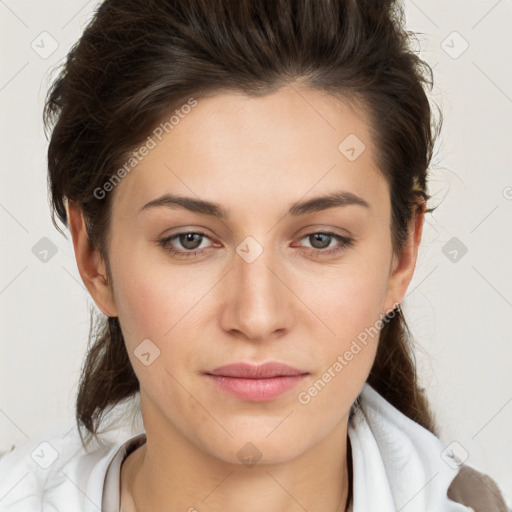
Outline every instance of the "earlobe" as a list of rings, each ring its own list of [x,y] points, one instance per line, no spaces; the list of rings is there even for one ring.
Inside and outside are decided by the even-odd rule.
[[[66,208],[70,231],[72,236],[73,244],[77,265],[81,278],[99,309],[107,316],[113,317],[117,316],[117,312],[111,287],[107,277],[106,265],[102,258],[98,249],[92,246],[89,239],[81,209],[70,200]]]

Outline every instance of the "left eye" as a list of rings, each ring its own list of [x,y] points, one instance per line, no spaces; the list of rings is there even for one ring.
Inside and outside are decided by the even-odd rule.
[[[200,247],[204,238],[210,239],[205,233],[199,232],[182,232],[163,239],[158,242],[165,250],[174,255],[188,257],[195,256],[209,247]],[[352,244],[352,239],[330,232],[315,232],[303,236],[300,240],[309,239],[313,245],[308,252],[312,253],[315,256],[321,256],[335,253],[340,251]],[[172,241],[177,240],[183,249],[176,248]],[[338,242],[334,246],[329,247],[332,241]]]
[[[331,241],[339,241],[337,242],[343,241],[343,237],[340,236],[333,233],[328,233],[320,232],[318,233],[314,233],[306,235],[302,238],[306,238],[313,242],[313,249],[323,249],[329,246]],[[314,244],[318,244],[319,246],[314,247]]]
[[[313,249],[308,251],[312,256],[317,257],[332,255],[338,253],[352,245],[353,239],[330,232],[316,232],[305,235],[301,239],[306,238],[313,241]],[[333,240],[338,243],[328,249],[326,249]]]

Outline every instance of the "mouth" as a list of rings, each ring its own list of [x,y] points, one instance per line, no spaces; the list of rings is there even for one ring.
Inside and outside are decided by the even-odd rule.
[[[275,361],[259,365],[254,365],[242,362],[225,365],[205,373],[205,375],[217,388],[242,400],[257,402],[270,401],[275,399],[296,386],[306,378],[310,373]]]

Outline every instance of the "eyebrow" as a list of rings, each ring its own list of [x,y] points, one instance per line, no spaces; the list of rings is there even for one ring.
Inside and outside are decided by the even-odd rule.
[[[287,215],[294,216],[299,216],[321,211],[331,208],[353,205],[361,206],[370,209],[369,203],[362,198],[348,191],[341,191],[322,196],[319,196],[306,200],[293,203],[288,210]],[[166,193],[159,197],[150,201],[141,208],[141,211],[162,206],[175,209],[182,208],[197,213],[212,216],[221,219],[228,219],[230,216],[229,211],[219,204],[214,202],[188,197]]]

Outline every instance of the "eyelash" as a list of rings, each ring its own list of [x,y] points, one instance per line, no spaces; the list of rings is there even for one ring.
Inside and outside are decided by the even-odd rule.
[[[315,257],[319,257],[328,256],[340,252],[353,244],[353,239],[331,232],[320,231],[306,234],[301,239],[309,237],[318,234],[325,235],[335,239],[340,244],[330,249],[310,249],[308,252]],[[169,243],[174,239],[178,238],[182,235],[193,234],[199,235],[202,237],[211,238],[203,232],[184,231],[160,240],[159,245],[165,249],[169,253],[174,256],[187,258],[196,256],[201,254],[206,248],[192,251],[193,250],[177,250]]]

